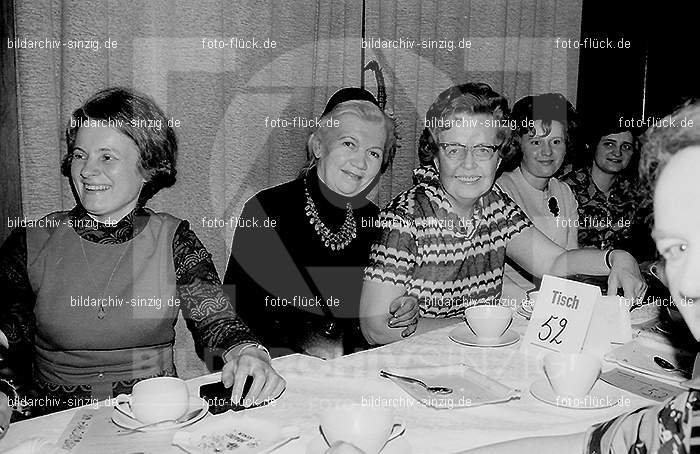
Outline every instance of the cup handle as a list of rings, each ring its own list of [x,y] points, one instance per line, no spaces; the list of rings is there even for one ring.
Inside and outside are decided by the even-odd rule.
[[[387,439],[387,443],[391,441],[404,433],[406,429],[405,425],[405,421],[401,418],[397,418],[394,423],[389,438]]]
[[[133,419],[138,419],[134,415],[131,410],[131,396],[124,394],[119,394],[116,398],[116,406],[118,410]],[[125,403],[129,405],[119,405]]]

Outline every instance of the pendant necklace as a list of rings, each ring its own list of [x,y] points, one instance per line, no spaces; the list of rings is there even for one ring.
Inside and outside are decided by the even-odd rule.
[[[97,318],[101,320],[105,318],[105,310],[103,302],[106,293],[111,283],[117,269],[129,248],[129,244],[128,243],[121,253],[119,258],[112,270],[107,283],[102,292],[98,304]],[[82,254],[88,269],[88,276],[95,290],[99,292],[99,288],[90,270],[91,268],[87,256],[83,242],[86,241],[81,237],[79,237]]]
[[[314,228],[316,232],[321,238],[322,243],[325,247],[335,251],[344,249],[357,235],[356,227],[356,223],[350,201],[346,205],[346,216],[343,224],[337,232],[331,232],[329,228],[324,224],[320,218],[316,205],[311,197],[305,179],[304,183],[306,202],[305,213],[308,218],[309,222]]]

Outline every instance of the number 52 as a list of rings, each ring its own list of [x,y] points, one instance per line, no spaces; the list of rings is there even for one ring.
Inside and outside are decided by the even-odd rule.
[[[561,317],[561,319],[557,316],[551,315],[545,322],[541,324],[542,329],[538,332],[538,338],[542,341],[549,341],[550,343],[561,344],[562,340],[558,338],[564,331],[568,323],[568,321],[565,317]],[[558,324],[561,329],[553,336],[554,330],[550,324],[550,322],[555,322],[559,319]]]

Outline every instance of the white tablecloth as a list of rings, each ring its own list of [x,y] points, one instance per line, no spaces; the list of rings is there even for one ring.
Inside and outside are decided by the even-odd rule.
[[[322,409],[341,401],[371,404],[383,402],[395,405],[397,414],[405,418],[407,425],[406,437],[415,453],[445,453],[525,436],[561,434],[583,431],[593,423],[608,419],[623,411],[650,404],[651,402],[620,390],[621,395],[629,398],[630,407],[616,407],[600,410],[578,410],[559,408],[540,402],[528,393],[530,383],[544,376],[537,360],[520,352],[519,344],[497,348],[468,347],[454,343],[448,337],[450,327],[390,345],[329,361],[298,355],[275,359],[274,366],[288,381],[287,389],[278,401],[265,407],[245,411],[248,415],[267,419],[282,425],[298,425],[302,431],[302,437],[280,449],[279,453],[304,453],[308,442],[318,431],[318,416]],[[389,381],[378,376],[378,369],[465,363],[505,385],[523,390],[522,398],[505,403],[464,409],[438,410],[423,406]],[[75,409],[14,424],[0,444],[1,451],[31,436],[43,436],[56,441],[70,420]],[[216,374],[189,381],[194,395],[199,384],[215,380]],[[513,327],[523,334],[526,321],[516,315]],[[179,448],[164,446],[162,452],[182,453]],[[207,424],[205,419],[197,424]]]

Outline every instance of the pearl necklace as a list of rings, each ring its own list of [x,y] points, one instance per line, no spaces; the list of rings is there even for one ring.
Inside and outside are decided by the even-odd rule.
[[[305,180],[304,182],[306,202],[305,211],[306,215],[309,219],[309,223],[313,226],[316,232],[320,237],[322,242],[325,247],[335,251],[344,249],[357,235],[356,223],[351,205],[348,201],[346,205],[346,216],[343,224],[337,232],[331,232],[329,228],[322,222],[315,204],[310,194]]]

